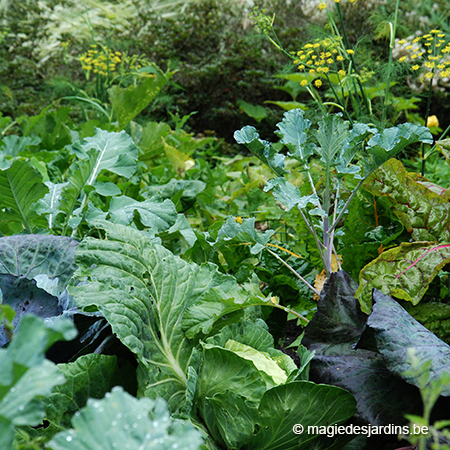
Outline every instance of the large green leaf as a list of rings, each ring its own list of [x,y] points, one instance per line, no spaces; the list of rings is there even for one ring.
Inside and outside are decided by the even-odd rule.
[[[419,241],[427,241],[450,242],[450,210],[449,195],[445,193],[441,195],[429,189],[413,174],[407,172],[402,163],[392,158],[370,176],[363,187],[376,196],[382,196],[387,198],[392,210],[405,227],[411,234],[413,239]]]
[[[430,360],[429,381],[440,378],[442,374],[450,372],[450,346],[442,341],[433,333],[428,330],[403,309],[396,301],[375,290],[373,296],[374,303],[373,310],[366,324],[373,330],[378,349],[382,356],[388,368],[394,373],[413,385],[420,386],[419,380],[412,373],[409,352],[413,349],[415,355],[421,366]],[[450,396],[450,385],[442,386],[441,396]]]
[[[54,228],[56,217],[60,211],[60,205],[62,197],[62,192],[64,188],[68,186],[68,182],[56,184],[50,181],[46,181],[45,184],[48,187],[49,191],[43,198],[39,199],[33,208],[39,215],[47,215],[48,226],[50,230]]]
[[[74,162],[69,169],[69,180],[67,185],[63,189],[61,193],[60,210],[63,214],[63,216],[58,218],[65,223],[69,223],[77,204],[84,193],[85,186],[89,186],[88,182],[94,170],[96,159],[96,154],[90,154],[89,158],[79,161]],[[81,221],[81,217],[77,217],[78,223]]]
[[[97,128],[94,137],[88,137],[72,148],[80,159],[89,159],[90,155],[95,155],[95,163],[87,183],[92,186],[101,170],[107,170],[130,179],[136,169],[136,161],[138,157],[138,149],[129,135],[123,131],[118,133],[114,132],[110,132]]]
[[[85,211],[88,201],[89,190],[97,189],[100,194],[117,195],[117,190],[111,191],[110,187],[105,193],[105,185],[97,182],[97,178],[102,171],[106,170],[129,179],[136,171],[136,161],[138,157],[138,150],[131,137],[123,131],[119,133],[106,131],[96,128],[96,135],[87,138],[72,147],[73,152],[80,158],[70,166],[69,183],[63,190],[61,196],[60,210],[65,216],[63,220],[66,226],[68,224],[71,228],[76,229],[82,219],[82,215]],[[75,209],[78,203],[82,203],[79,210]]]
[[[355,401],[350,394],[342,389],[330,386],[317,385],[309,382],[290,382],[286,384],[276,385],[272,377],[268,388],[268,374],[274,373],[265,360],[261,360],[262,351],[241,352],[234,342],[227,341],[228,349],[206,343],[204,357],[198,379],[197,397],[201,415],[214,438],[229,448],[267,448],[294,449],[317,438],[317,433],[307,433],[309,425],[323,426],[344,422],[355,413]],[[295,424],[302,424],[305,428],[305,434],[295,435],[292,430]],[[241,348],[252,349],[246,345]],[[214,337],[209,341],[218,341]],[[279,365],[277,371],[282,370]]]
[[[242,286],[238,285],[232,276],[223,274],[217,274],[216,279],[219,283],[209,288],[196,303],[190,306],[183,319],[183,327],[186,331],[186,336],[191,339],[201,333],[205,335],[209,334],[216,325],[223,326],[225,317],[231,323],[233,319],[232,313],[241,311],[246,308],[254,306],[273,306],[268,298],[263,297],[260,292],[257,284],[252,283]]]
[[[304,209],[309,204],[316,206],[320,205],[318,196],[314,194],[310,195],[302,196],[298,187],[287,181],[281,177],[277,177],[268,181],[264,189],[265,192],[272,190],[276,201],[283,205],[284,209],[288,211],[297,206]]]
[[[181,421],[172,422],[165,402],[159,398],[155,401],[145,398],[139,400],[126,393],[121,388],[116,387],[101,400],[89,400],[87,405],[72,421],[73,429],[59,433],[50,441],[49,446],[55,450],[115,450],[119,448],[124,448],[146,450],[156,449],[161,450],[168,450],[176,448],[181,445],[184,450],[199,450],[203,442],[200,432],[187,422]]]
[[[360,273],[360,285],[355,295],[359,298],[363,311],[369,313],[371,309],[372,288],[376,288],[386,294],[409,301],[414,305],[418,304],[427,290],[430,284],[442,268],[450,262],[450,244],[438,244],[434,242],[415,242],[413,243],[403,243],[399,246],[384,252],[376,259],[364,267]]]
[[[132,223],[136,212],[138,213],[140,220],[144,226],[153,228],[157,231],[165,231],[175,224],[177,217],[177,212],[173,203],[169,200],[160,201],[157,199],[150,199],[140,202],[126,196],[119,196],[112,199],[110,205],[110,218],[112,222],[125,225]]]
[[[117,117],[119,125],[119,129],[123,130],[129,123],[133,119],[145,108],[151,103],[163,87],[167,84],[173,73],[164,74],[157,66],[152,66],[152,73],[136,86],[132,85],[126,88],[115,85],[108,90],[110,100],[114,111]]]
[[[292,450],[302,448],[311,448],[312,441],[317,438],[317,434],[308,430],[309,426],[324,427],[342,423],[352,417],[356,411],[354,398],[345,390],[333,386],[319,385],[305,381],[299,381],[277,386],[266,391],[261,400],[258,410],[257,427],[258,431],[247,449],[258,450]],[[292,431],[295,424],[301,424],[305,431],[298,435]]]
[[[350,138],[349,127],[349,123],[343,120],[341,114],[334,114],[332,115],[326,114],[319,123],[319,128],[316,136],[319,144],[316,151],[320,156],[325,165],[328,174],[330,172],[332,165],[335,165],[337,161],[337,155],[345,149],[347,148]]]
[[[394,127],[383,130],[383,132],[375,134],[368,142],[366,152],[366,157],[364,160],[364,176],[366,177],[375,170],[406,147],[411,144],[419,141],[424,143],[433,144],[434,141],[432,135],[427,127],[410,123],[405,123]]]
[[[407,384],[388,370],[382,356],[372,346],[366,349],[361,344],[361,337],[368,317],[361,312],[359,303],[354,295],[358,285],[343,271],[332,274],[325,284],[318,303],[318,310],[306,328],[303,343],[316,354],[311,362],[311,379],[317,382],[336,385],[350,391],[357,401],[357,417],[363,421],[374,425],[401,424],[405,413],[416,413],[421,411],[422,405],[420,395],[417,389]],[[391,406],[386,408],[388,402]]]
[[[75,252],[79,243],[71,238],[66,237],[39,235],[19,235],[0,238],[0,274],[6,274],[38,280],[44,276],[53,281],[53,288],[50,293],[59,296],[65,289],[76,268],[75,261]]]
[[[250,151],[272,170],[276,174],[280,176],[287,172],[284,168],[284,164],[285,156],[277,152],[272,146],[270,142],[260,139],[259,135],[254,127],[246,126],[234,133],[234,137],[238,144],[245,144]]]
[[[28,162],[23,159],[16,159],[8,169],[4,170],[0,170],[0,221],[5,222],[15,222],[20,224],[30,234],[36,227],[46,227],[46,220],[35,212],[33,208],[34,203],[42,199],[48,191],[47,187],[43,182],[41,174]]]
[[[149,167],[153,166],[155,160],[165,154],[164,149],[164,143],[163,138],[167,137],[172,130],[168,124],[161,122],[148,122],[142,129],[142,134],[139,140],[138,145],[142,152],[139,156],[139,160],[145,163]]]
[[[56,387],[53,392],[46,400],[46,418],[50,423],[50,430],[46,430],[46,436],[53,434],[60,430],[70,428],[71,419],[75,413],[85,406],[89,398],[100,399],[116,385],[124,381],[120,377],[117,359],[115,356],[111,356],[95,354],[89,354],[79,357],[74,363],[62,364],[57,365],[59,371],[64,377],[66,381],[65,383]]]
[[[129,227],[102,222],[98,225],[106,230],[107,240],[87,238],[80,244],[77,254],[77,263],[81,269],[80,276],[87,276],[90,282],[70,289],[80,308],[96,307],[102,311],[119,339],[137,355],[140,365],[140,392],[153,397],[162,396],[168,400],[171,409],[176,409],[181,406],[186,393],[187,374],[194,342],[188,341],[181,327],[182,320],[187,310],[205,294],[221,284],[223,275],[218,272],[215,266],[208,264],[201,267],[185,262],[160,245],[155,244],[144,234]]]
[[[303,112],[299,109],[294,109],[283,114],[283,119],[277,126],[280,131],[276,133],[282,138],[280,142],[286,145],[290,150],[290,155],[297,159],[302,163],[306,163],[309,156],[313,154],[313,149],[311,146],[305,145],[307,140],[307,132],[312,123],[309,120],[304,118]]]
[[[63,320],[56,322],[50,327],[45,325],[43,320],[31,315],[27,315],[22,318],[12,341],[6,349],[0,349],[0,448],[10,449],[14,434],[14,425],[26,425],[37,426],[44,417],[44,407],[41,399],[51,393],[54,386],[64,382],[64,378],[53,363],[45,359],[45,351],[57,340],[73,338],[76,334],[72,323],[68,320]]]

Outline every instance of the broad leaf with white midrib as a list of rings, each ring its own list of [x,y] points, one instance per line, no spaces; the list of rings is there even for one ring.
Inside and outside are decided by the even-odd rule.
[[[103,313],[121,341],[137,355],[140,364],[139,371],[139,392],[152,397],[161,396],[168,400],[172,410],[178,408],[185,395],[189,362],[193,346],[186,338],[181,326],[181,322],[186,310],[208,290],[223,281],[214,265],[199,266],[185,262],[160,245],[155,244],[142,233],[129,227],[102,222],[98,225],[106,230],[108,238],[104,240],[86,238],[80,245],[77,255],[77,263],[81,269],[78,275],[87,277],[92,282],[74,287],[69,290],[74,296],[79,308],[97,306]]]

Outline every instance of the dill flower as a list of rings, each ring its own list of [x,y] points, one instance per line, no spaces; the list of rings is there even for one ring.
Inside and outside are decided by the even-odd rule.
[[[408,38],[397,41],[397,44],[403,46],[395,48],[399,62],[411,62],[411,70],[420,73],[419,79],[421,83],[427,83],[434,82],[435,75],[445,79],[447,71],[450,66],[450,59],[448,56],[450,43],[443,39],[446,35],[438,29],[433,29],[427,34],[420,36],[416,36],[411,42]]]
[[[301,86],[305,87],[308,83],[309,82],[305,79],[303,79],[300,83]]]
[[[320,88],[322,85],[322,81],[319,79],[318,79],[314,81],[314,85],[318,88]]]
[[[322,11],[326,9],[326,3],[322,2],[323,3],[320,3],[318,7],[319,11]]]

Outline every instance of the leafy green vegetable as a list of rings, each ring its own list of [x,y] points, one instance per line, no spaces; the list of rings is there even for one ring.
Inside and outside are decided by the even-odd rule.
[[[284,371],[274,355],[271,357],[251,347],[228,340],[224,348],[210,344],[205,345],[204,358],[199,375],[197,395],[201,415],[216,441],[222,442],[229,448],[233,448],[294,449],[317,438],[315,434],[294,435],[291,428],[300,422],[303,426],[342,423],[354,413],[354,400],[346,391],[329,386],[318,385],[304,381],[292,381],[284,384],[285,377],[292,371],[292,367]],[[339,402],[339,412],[331,406]],[[209,342],[218,341],[215,336]],[[243,339],[249,339],[247,332]],[[282,379],[277,377],[284,372]],[[258,333],[249,334],[256,337]],[[237,326],[231,326],[235,331]]]
[[[78,242],[68,237],[63,237],[39,235],[19,235],[15,236],[9,236],[0,238],[0,274],[6,274],[13,275],[17,277],[25,277],[30,280],[42,280],[43,276],[52,281],[53,287],[47,291],[52,294],[59,296],[65,289],[76,268],[75,261],[75,253],[78,246]]]
[[[26,315],[21,319],[16,332],[9,346],[5,349],[0,349],[0,447],[6,449],[11,448],[14,432],[14,426],[23,425],[37,426],[44,417],[44,406],[41,399],[50,394],[54,386],[64,382],[64,378],[53,363],[45,359],[44,353],[56,340],[67,339],[72,339],[76,333],[73,326],[69,320],[65,319],[55,322],[50,326],[44,324],[43,320],[31,315]]]
[[[163,450],[177,448],[181,444],[187,450],[198,450],[203,442],[201,434],[190,423],[182,421],[172,421],[165,402],[161,399],[153,400],[146,398],[138,400],[125,392],[121,388],[117,387],[102,400],[88,400],[88,404],[72,419],[73,429],[59,433],[48,443],[54,450],[113,450],[120,447],[147,450],[157,448]]]
[[[427,241],[450,242],[450,214],[449,197],[447,193],[440,195],[427,188],[416,176],[407,172],[401,162],[391,159],[369,177],[364,187],[375,196],[382,196],[387,198],[392,210],[405,227],[411,234],[412,238],[417,241]]]
[[[185,262],[161,246],[154,243],[143,234],[128,227],[105,222],[97,224],[107,232],[108,240],[86,238],[80,245],[77,255],[77,262],[80,268],[80,276],[89,276],[90,283],[71,288],[70,292],[74,295],[78,306],[82,308],[98,308],[111,324],[114,332],[137,356],[140,364],[139,391],[153,397],[160,396],[168,399],[170,409],[177,409],[183,403],[191,355],[195,343],[188,341],[181,327],[181,322],[188,309],[204,295],[212,293],[217,289],[230,289],[244,300],[246,291],[240,292],[236,282],[222,274],[212,265],[199,266]],[[225,277],[229,283],[222,288]],[[227,298],[232,296],[227,292]]]
[[[44,197],[49,190],[42,181],[42,176],[29,162],[23,159],[15,159],[9,168],[0,171],[0,220],[5,224],[11,222],[17,227],[17,231],[24,229],[30,234],[36,228],[46,226],[45,220],[36,213],[33,209],[33,204]]]
[[[173,72],[163,73],[156,65],[151,67],[151,72],[145,80],[136,86],[132,85],[126,88],[123,88],[116,85],[110,88],[108,92],[112,107],[118,119],[119,126],[119,130],[123,130],[129,123],[133,119],[145,108],[151,103],[160,91],[168,82],[173,74]]]
[[[247,126],[234,133],[235,140],[240,144],[245,144],[250,150],[254,154],[264,163],[278,175],[282,176],[285,172],[284,165],[285,156],[277,152],[268,141],[261,140],[255,128],[250,126]]]
[[[282,204],[283,209],[290,210],[296,206],[309,231],[313,236],[327,275],[332,272],[332,259],[335,233],[340,221],[348,206],[365,179],[380,166],[411,143],[419,141],[426,143],[433,143],[432,136],[427,128],[408,123],[379,132],[365,124],[354,123],[350,129],[350,122],[344,121],[341,114],[330,115],[326,114],[318,124],[317,132],[310,131],[311,122],[304,119],[303,111],[297,109],[285,112],[282,122],[278,124],[280,143],[285,144],[289,150],[289,155],[302,164],[296,169],[307,172],[309,186],[295,186],[286,179],[285,162],[286,157],[275,149],[269,142],[261,140],[253,127],[245,127],[234,135],[237,142],[243,144],[278,176],[267,183],[265,190],[273,190],[275,199]],[[323,193],[318,193],[309,162],[313,155],[318,156],[324,165]],[[344,175],[351,175],[360,180],[350,195],[342,201],[341,184]],[[321,239],[315,228],[321,229]]]
[[[373,310],[366,324],[373,330],[378,349],[390,371],[404,379],[409,383],[419,386],[419,380],[409,372],[411,363],[408,353],[409,349],[414,349],[415,358],[422,364],[430,360],[430,380],[439,379],[442,373],[449,372],[450,346],[442,341],[433,333],[428,330],[408,314],[397,302],[385,295],[375,290],[373,295],[374,303]],[[441,392],[442,396],[450,397],[450,386],[446,386]]]
[[[357,402],[358,417],[368,423],[382,425],[402,422],[404,413],[420,411],[421,399],[417,390],[390,372],[375,345],[367,345],[361,337],[366,325],[367,316],[361,312],[359,303],[355,297],[357,285],[343,270],[332,274],[325,284],[318,303],[318,311],[306,328],[303,342],[315,355],[311,363],[311,379],[317,382],[333,384],[346,389],[354,395]],[[389,336],[385,346],[395,345],[396,336]],[[413,335],[407,334],[404,339],[414,340]],[[385,408],[388,401],[391,408]]]
[[[124,381],[121,376],[117,358],[113,356],[94,354],[89,354],[79,357],[74,363],[62,364],[58,364],[58,370],[64,377],[66,381],[65,383],[55,387],[52,394],[46,400],[46,418],[50,423],[48,429],[45,430],[46,435],[52,434],[53,435],[58,431],[70,428],[71,420],[74,414],[85,406],[89,398],[100,399],[115,386],[118,384],[124,385]]]
[[[409,301],[414,305],[419,303],[432,281],[439,272],[450,260],[450,212],[448,192],[437,192],[419,177],[408,173],[400,162],[395,160],[389,160],[384,166],[380,168],[369,177],[366,188],[370,192],[377,196],[386,197],[394,213],[411,234],[412,238],[419,242],[403,243],[397,247],[384,252],[377,258],[362,269],[360,273],[360,286],[356,295],[360,299],[363,310],[369,313],[371,306],[371,288],[376,288],[387,294]]]
[[[149,227],[158,232],[168,230],[170,226],[174,225],[177,218],[177,213],[174,204],[169,200],[162,201],[149,199],[141,202],[125,196],[118,196],[111,200],[109,212],[111,221],[118,224],[128,225],[133,222],[135,214],[138,212],[140,220],[144,226]]]
[[[71,300],[67,298],[66,285],[76,269],[74,259],[78,243],[70,238],[38,235],[20,235],[0,238],[0,289],[2,296],[2,303],[11,306],[16,313],[12,324],[16,328],[23,314],[33,314],[46,318],[58,316],[67,308]],[[5,329],[0,327],[0,347],[10,340]]]
[[[427,290],[430,284],[442,268],[450,262],[450,244],[439,244],[435,242],[415,242],[413,243],[403,243],[399,246],[384,252],[377,258],[362,269],[360,273],[360,285],[355,295],[360,299],[362,310],[367,313],[371,311],[371,303],[372,289],[376,288],[387,294],[409,301],[414,305],[418,304]]]

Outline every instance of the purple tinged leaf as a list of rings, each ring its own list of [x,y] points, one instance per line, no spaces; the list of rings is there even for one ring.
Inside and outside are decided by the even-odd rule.
[[[382,425],[395,423],[402,420],[405,412],[415,412],[414,406],[422,407],[418,390],[392,374],[387,368],[380,354],[371,349],[354,348],[359,341],[368,317],[361,312],[359,304],[355,296],[357,285],[344,271],[332,273],[326,283],[320,297],[317,312],[306,328],[303,344],[316,354],[311,363],[311,379],[317,382],[336,385],[348,390],[355,396],[359,418],[371,424]],[[391,407],[385,408],[388,401]]]
[[[427,361],[431,361],[430,370],[430,380],[439,379],[442,374],[450,372],[450,346],[442,341],[435,335],[418,322],[403,308],[391,298],[375,290],[373,295],[374,305],[373,310],[367,322],[368,326],[373,329],[378,348],[389,370],[405,379],[409,383],[419,387],[417,378],[407,373],[412,368],[408,353],[409,349],[413,349],[416,357],[422,365]],[[442,396],[450,396],[450,386],[443,386]]]

